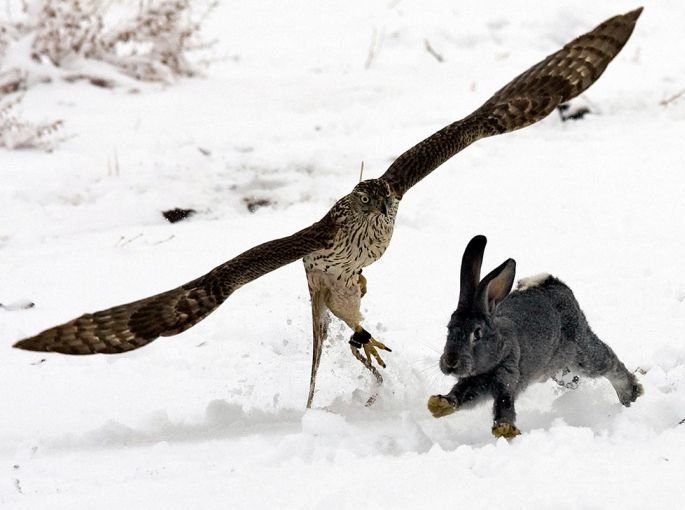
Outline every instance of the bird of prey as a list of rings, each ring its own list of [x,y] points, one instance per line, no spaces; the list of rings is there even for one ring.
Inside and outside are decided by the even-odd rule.
[[[308,408],[312,404],[317,370],[327,330],[328,311],[346,323],[353,332],[350,341],[352,353],[381,380],[374,363],[385,366],[377,350],[391,350],[375,339],[361,324],[360,300],[367,288],[361,269],[380,259],[390,242],[399,202],[409,189],[452,156],[479,139],[520,129],[544,118],[559,106],[583,92],[598,79],[629,38],[643,9],[639,9],[610,18],[591,31],[578,37],[512,80],[472,113],[436,132],[399,156],[381,177],[359,182],[350,193],[340,198],[319,221],[289,236],[261,244],[216,267],[208,273],[177,288],[130,303],[87,314],[18,342],[14,346],[21,349],[80,355],[100,353],[120,353],[139,348],[160,337],[179,334],[204,319],[240,287],[286,264],[303,259],[311,300],[313,323],[313,351]]]

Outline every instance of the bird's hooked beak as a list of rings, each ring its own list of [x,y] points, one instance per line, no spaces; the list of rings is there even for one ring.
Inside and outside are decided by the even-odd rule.
[[[388,206],[387,201],[383,201],[380,206],[380,212],[385,216],[387,216],[388,212]]]

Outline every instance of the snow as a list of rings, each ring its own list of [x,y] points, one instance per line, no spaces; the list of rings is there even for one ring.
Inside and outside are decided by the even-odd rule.
[[[648,2],[631,40],[595,86],[577,101],[596,112],[576,122],[562,122],[557,114],[528,129],[479,142],[455,157],[407,194],[400,207],[393,241],[381,261],[365,270],[370,290],[362,303],[368,329],[393,348],[377,402],[367,409],[363,404],[374,390],[373,379],[349,353],[347,327],[335,321],[322,360],[313,410],[305,412],[311,353],[310,309],[302,265],[293,263],[241,289],[204,322],[176,337],[160,339],[143,349],[118,356],[68,357],[11,350],[14,341],[73,317],[175,287],[260,242],[292,233],[316,220],[357,182],[361,160],[365,177],[379,176],[396,156],[427,135],[475,109],[497,88],[562,44],[613,15],[638,7],[633,2],[510,2],[497,5],[442,1],[223,2],[206,24],[221,59],[202,78],[182,80],[173,86],[145,85],[132,94],[128,85],[107,91],[82,83],[37,85],[22,102],[25,116],[41,122],[62,118],[68,138],[52,153],[0,150],[0,303],[36,305],[0,307],[0,372],[2,376],[0,435],[0,506],[10,508],[418,508],[456,504],[465,508],[680,508],[685,491],[685,425],[685,285],[683,271],[685,212],[682,142],[685,131],[685,99],[659,104],[685,88],[680,29],[685,23],[685,7],[677,0]],[[477,232],[489,237],[483,268],[492,268],[510,256],[517,260],[518,278],[548,271],[571,285],[593,328],[631,369],[641,369],[645,394],[630,408],[622,408],[607,380],[583,380],[578,390],[564,390],[549,382],[531,387],[517,400],[518,426],[525,433],[509,443],[491,437],[489,404],[435,421],[424,407],[429,395],[447,391],[453,382],[436,368],[449,316],[457,304],[459,259],[466,243]],[[160,212],[176,207],[197,209],[191,219],[170,225]],[[271,202],[250,214],[245,199]],[[441,64],[425,49],[425,39],[446,60]]]

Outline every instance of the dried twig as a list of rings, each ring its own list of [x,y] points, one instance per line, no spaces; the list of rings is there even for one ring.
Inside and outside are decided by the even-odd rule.
[[[174,239],[175,238],[175,234],[173,234],[168,237],[164,239],[157,241],[151,244],[154,246],[166,243]]]
[[[120,236],[119,240],[115,243],[115,247],[123,247],[140,238],[145,234],[141,233],[140,233],[132,237]]]
[[[18,476],[14,478],[14,483],[15,489],[18,493],[23,495],[24,493],[22,489],[20,480]],[[15,471],[18,471],[21,465],[15,464],[13,467]]]
[[[659,102],[660,105],[666,107],[674,103],[684,95],[685,95],[685,89],[683,89],[678,92],[667,98]]]
[[[0,72],[0,96],[5,95],[24,90],[27,88],[27,73],[19,68],[13,68]]]
[[[9,311],[26,310],[35,307],[35,303],[29,300],[20,300],[12,303],[6,304],[0,303],[0,309],[5,309],[3,310]]]
[[[98,76],[90,75],[82,73],[78,73],[64,76],[64,80],[70,83],[73,83],[77,81],[86,81],[95,86],[102,88],[106,88],[110,89],[115,87],[116,82],[113,80]]]
[[[444,61],[444,57],[433,48],[430,43],[428,39],[425,39],[424,42],[425,48],[427,52],[435,58],[438,62],[443,63]]]
[[[381,50],[384,37],[384,33],[379,33],[378,29],[374,26],[372,33],[372,35],[364,67],[365,69],[369,69],[377,57]]]

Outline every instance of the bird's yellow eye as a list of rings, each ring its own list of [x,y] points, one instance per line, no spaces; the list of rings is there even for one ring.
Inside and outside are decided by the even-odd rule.
[[[365,195],[362,195],[360,199],[362,203],[364,203],[365,204],[369,202],[369,197]]]

